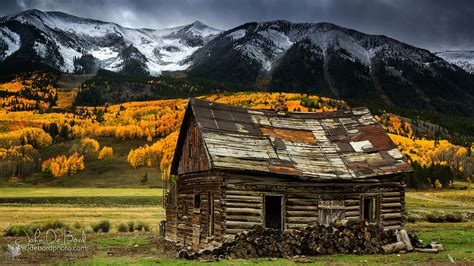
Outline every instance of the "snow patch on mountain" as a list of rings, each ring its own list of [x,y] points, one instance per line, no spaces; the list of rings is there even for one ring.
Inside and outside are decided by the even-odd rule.
[[[118,67],[123,65],[123,59],[118,56],[121,50],[131,45],[137,49],[140,54],[146,58],[145,64],[151,74],[159,74],[163,71],[183,70],[189,67],[189,63],[183,63],[184,60],[221,31],[210,27],[198,21],[188,25],[166,29],[135,29],[123,27],[117,24],[77,17],[60,12],[44,12],[37,10],[30,10],[12,16],[4,17],[3,22],[12,20],[34,26],[47,41],[36,41],[33,48],[39,56],[46,58],[49,53],[48,49],[57,49],[50,46],[55,43],[62,60],[56,58],[56,62],[64,62],[60,67],[61,71],[70,72],[74,71],[74,58],[79,58],[83,55],[89,54],[98,59],[102,68],[116,71]],[[7,38],[2,34],[0,38],[4,43]]]
[[[226,35],[229,37],[233,40],[238,40],[244,37],[245,36],[247,31],[245,29],[241,29],[236,31],[235,31],[228,34]]]
[[[43,43],[35,41],[33,47],[33,48],[40,57],[45,58],[47,57],[49,53],[47,47]]]
[[[80,58],[83,54],[70,47],[64,45],[60,43],[58,43],[59,51],[63,58],[64,63],[63,64],[60,69],[61,71],[66,72],[72,72],[74,69],[74,58]]]
[[[100,60],[105,60],[117,57],[119,53],[111,48],[109,47],[98,47],[97,49],[93,50],[90,51],[91,55]]]
[[[474,51],[445,51],[443,52],[437,52],[436,55],[449,62],[460,67],[461,68],[470,73],[474,73]]]
[[[20,36],[14,32],[10,31],[9,29],[5,27],[1,27],[0,30],[0,59],[4,60],[3,59],[9,56],[15,52],[21,47],[21,43]]]
[[[340,57],[353,62],[358,62],[370,68],[373,60],[377,54],[382,53],[387,56],[395,58],[403,58],[420,65],[420,67],[426,68],[430,68],[431,64],[433,57],[428,51],[409,46],[393,39],[383,36],[366,34],[345,28],[329,23],[292,23],[288,21],[269,21],[271,22],[248,23],[245,28],[240,27],[226,33],[225,37],[230,37],[235,49],[242,52],[242,54],[260,63],[263,71],[270,71],[276,62],[292,45],[305,39],[309,40],[322,51],[324,57],[328,56],[328,52],[338,51]],[[241,39],[246,36],[245,40]]]

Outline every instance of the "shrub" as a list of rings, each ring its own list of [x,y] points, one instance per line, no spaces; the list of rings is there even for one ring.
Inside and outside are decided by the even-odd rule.
[[[135,228],[134,222],[133,221],[129,221],[128,224],[128,231],[130,232],[134,232]]]
[[[418,217],[415,215],[409,214],[411,215],[407,215],[406,217],[406,221],[409,223],[416,223],[414,222],[418,221],[419,217]]]
[[[109,232],[111,225],[109,221],[107,220],[103,220],[98,223],[92,224],[92,230],[95,232],[101,232],[105,233]]]
[[[55,220],[53,221],[49,220],[42,223],[41,226],[40,230],[42,231],[46,231],[50,229],[63,229],[61,228],[67,229],[70,227],[61,221],[59,220]]]
[[[148,172],[146,172],[141,180],[141,183],[146,183],[148,180]]]
[[[137,224],[136,229],[138,231],[149,231],[149,224],[145,223],[141,221],[140,220]]]
[[[73,226],[75,229],[79,229],[83,228],[83,225],[81,223],[77,222],[76,221],[73,225]]]
[[[31,234],[32,231],[31,230],[27,225],[12,225],[14,226],[10,226],[4,230],[3,235],[5,237],[17,237],[26,236],[27,234]]]
[[[446,222],[462,222],[466,221],[465,217],[460,213],[447,213],[445,217]]]
[[[446,221],[445,215],[441,213],[437,212],[433,212],[426,215],[427,221],[433,223],[442,223]]]
[[[122,223],[118,225],[117,231],[120,232],[128,232],[128,228],[127,224],[123,223]]]

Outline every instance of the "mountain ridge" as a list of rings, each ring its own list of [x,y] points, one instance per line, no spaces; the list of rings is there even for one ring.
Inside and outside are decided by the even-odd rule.
[[[249,22],[234,28],[223,31],[208,26],[199,21],[186,25],[164,29],[135,29],[123,27],[118,24],[89,19],[84,19],[61,12],[43,12],[39,10],[31,10],[2,18],[0,25],[0,72],[17,71],[22,68],[33,68],[42,64],[59,71],[83,74],[94,73],[101,69],[137,76],[157,75],[170,71],[181,71],[188,79],[205,80],[224,85],[230,90],[262,90],[310,93],[331,97],[382,103],[387,106],[394,106],[424,111],[472,117],[474,113],[474,76],[426,49],[415,47],[384,35],[372,35],[326,22],[316,23],[295,23],[284,20],[261,22]]]
[[[220,31],[206,25],[201,22],[194,22],[190,24],[173,28],[157,29],[135,29],[122,26],[116,23],[108,22],[92,19],[85,19],[62,12],[45,12],[35,9],[4,17],[0,23],[0,42],[3,38],[3,44],[11,28],[15,28],[20,39],[26,39],[31,35],[37,35],[32,42],[22,45],[23,41],[16,43],[17,50],[4,53],[0,60],[4,60],[18,50],[24,54],[30,53],[39,56],[46,64],[58,69],[63,72],[77,72],[85,66],[75,64],[75,59],[91,54],[95,60],[87,62],[91,64],[100,64],[100,68],[119,72],[124,66],[123,58],[118,57],[121,51],[132,44],[146,59],[139,63],[146,64],[146,70],[151,74],[159,74],[163,71],[183,70],[188,67],[180,62],[201,46]],[[0,44],[0,56],[3,50]],[[26,51],[21,51],[22,46]]]

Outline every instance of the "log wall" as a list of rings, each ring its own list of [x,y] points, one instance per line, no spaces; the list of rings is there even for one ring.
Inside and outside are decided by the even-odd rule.
[[[280,195],[284,197],[284,228],[296,228],[315,221],[321,222],[322,217],[318,217],[320,213],[331,213],[336,217],[355,220],[363,218],[363,197],[376,197],[376,214],[377,222],[389,228],[401,228],[404,206],[404,185],[402,176],[387,177],[382,183],[380,180],[350,181],[340,183],[330,182],[305,182],[279,177],[243,175],[237,174],[225,174],[222,200],[223,222],[222,226],[226,237],[231,237],[241,231],[252,228],[255,224],[264,224],[264,195]],[[337,207],[332,211],[330,206],[337,202]]]
[[[222,209],[221,205],[222,193],[222,180],[220,176],[207,173],[201,173],[192,175],[180,176],[176,184],[177,193],[175,210],[176,214],[176,227],[174,241],[180,242],[186,246],[191,246],[194,248],[204,246],[214,240],[221,241],[223,236],[222,223]],[[214,235],[209,232],[209,218],[212,217],[209,212],[210,198],[210,193],[212,193],[214,209],[213,213],[214,221]],[[173,219],[173,210],[170,210],[168,215],[168,207],[167,210],[167,221]],[[198,208],[196,205],[196,195],[199,195],[200,202]],[[166,235],[170,241],[174,237]],[[173,230],[171,230],[170,235],[173,234]]]
[[[284,229],[300,227],[312,222],[323,221],[322,216],[331,215],[340,218],[357,220],[363,218],[363,197],[371,197],[376,198],[377,222],[388,228],[396,229],[402,227],[404,207],[404,185],[402,176],[396,176],[388,177],[382,182],[375,180],[337,182],[305,182],[289,178],[222,173],[202,173],[198,174],[180,176],[176,185],[176,200],[175,211],[167,206],[167,238],[180,242],[195,249],[205,247],[213,241],[221,241],[227,237],[232,237],[239,232],[264,224],[264,195],[283,196],[282,212]],[[209,233],[209,193],[213,193],[214,201],[214,236]],[[196,194],[200,199],[199,209],[195,207]],[[174,220],[177,226],[172,226]]]

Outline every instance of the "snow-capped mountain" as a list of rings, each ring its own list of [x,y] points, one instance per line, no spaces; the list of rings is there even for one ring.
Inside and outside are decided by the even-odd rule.
[[[270,90],[304,92],[348,99],[371,99],[383,104],[471,116],[474,111],[474,76],[449,63],[427,50],[414,47],[391,38],[380,35],[370,35],[328,23],[293,23],[286,21],[272,21],[260,23],[248,23],[220,34],[194,53],[187,61],[192,64],[188,71],[189,77],[210,79],[233,86],[265,88]]]
[[[456,65],[467,71],[467,72],[474,73],[474,51],[445,51],[443,52],[437,52],[436,55],[451,63]]]
[[[262,71],[270,71],[275,67],[278,60],[294,45],[304,40],[313,44],[315,49],[314,53],[319,54],[325,57],[333,50],[342,50],[345,58],[351,61],[360,63],[370,68],[375,58],[381,54],[406,59],[429,68],[429,64],[439,61],[433,54],[426,50],[414,47],[381,35],[370,35],[328,23],[292,23],[288,21],[271,21],[260,23],[249,23],[225,32],[192,56],[191,61],[198,61],[202,58],[211,58],[214,53],[223,49],[229,49],[237,52],[247,59],[252,60],[261,66]]]
[[[148,74],[157,75],[165,71],[186,70],[185,75],[193,80],[203,80],[222,85],[229,89],[258,89],[301,92],[358,100],[364,104],[368,100],[386,105],[467,116],[474,114],[474,76],[450,62],[466,67],[472,60],[468,52],[458,56],[452,53],[434,54],[427,50],[414,47],[383,35],[371,35],[329,23],[294,23],[287,21],[251,22],[226,31],[221,31],[197,22],[179,27],[164,29],[131,29],[112,23],[82,18],[59,12],[44,12],[37,10],[30,10],[0,19],[0,74],[13,73],[47,67],[65,72],[84,73],[94,73],[100,68],[132,74]]]
[[[24,54],[34,54],[49,64],[65,72],[72,72],[82,67],[74,60],[86,55],[92,55],[94,61],[102,68],[114,71],[120,70],[129,59],[137,60],[144,65],[151,74],[158,74],[164,71],[185,70],[190,64],[181,62],[221,31],[197,21],[188,25],[165,29],[134,29],[123,27],[117,24],[82,18],[59,12],[44,12],[37,10],[30,10],[14,15],[5,17],[0,20],[0,60],[4,60],[15,52],[22,50]],[[126,58],[125,49],[134,50],[133,58]]]

